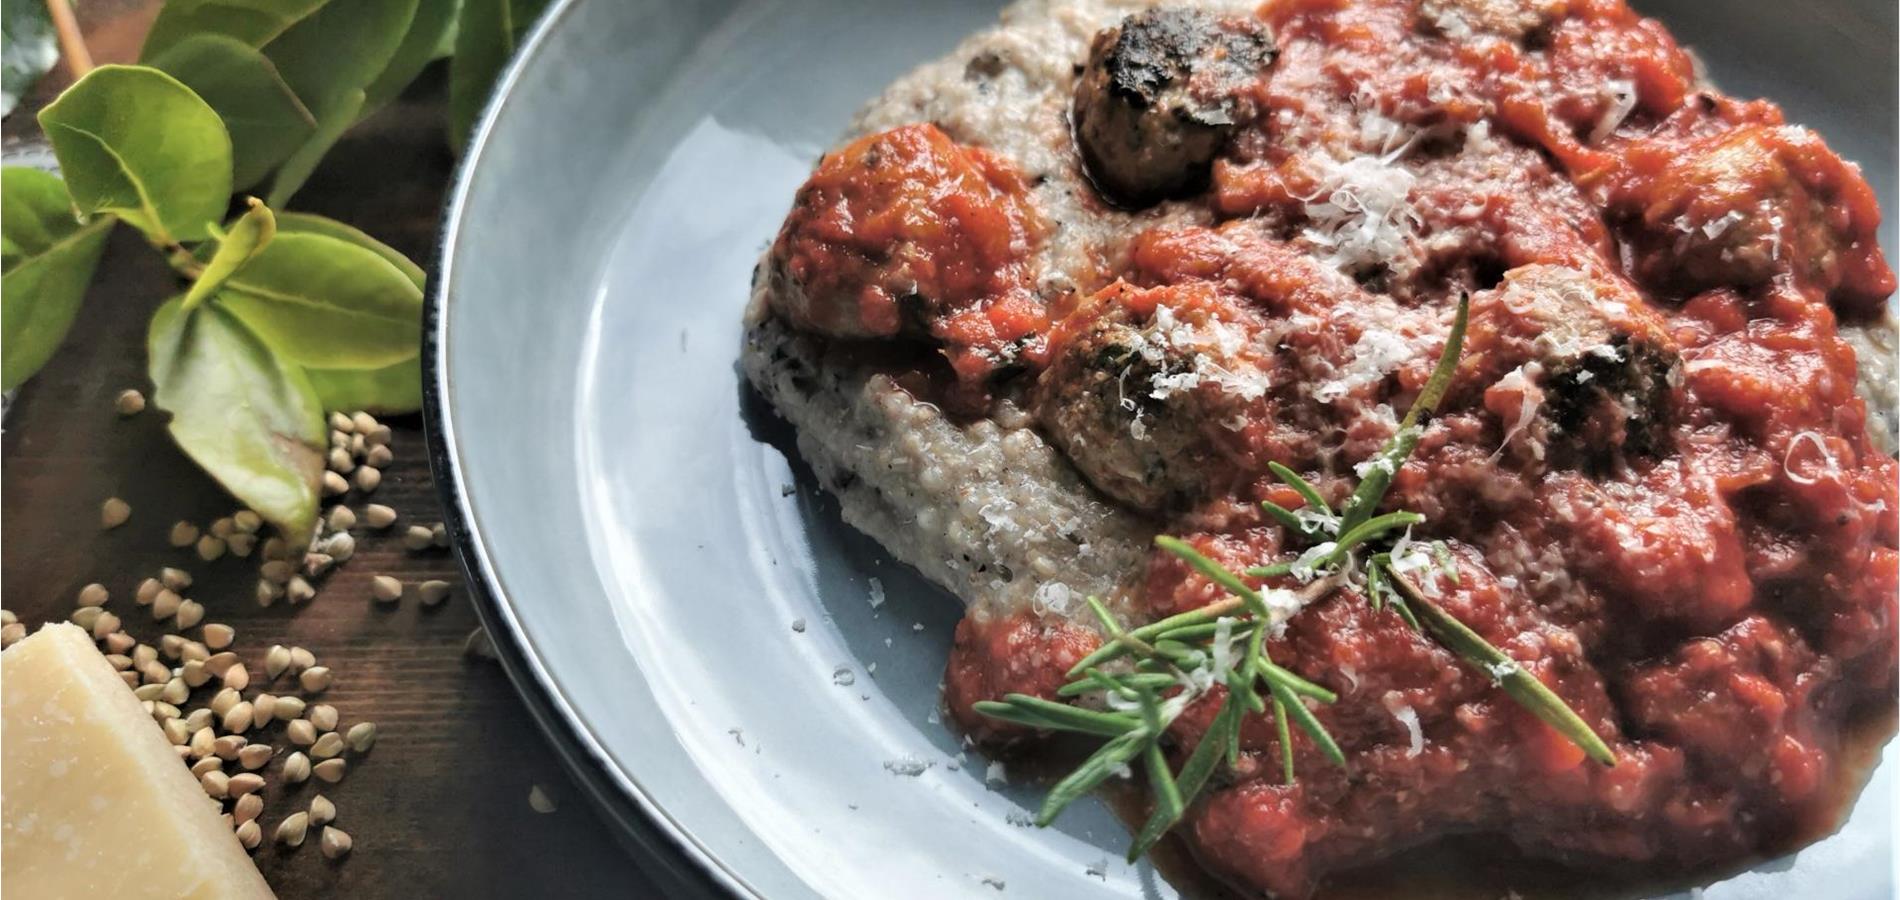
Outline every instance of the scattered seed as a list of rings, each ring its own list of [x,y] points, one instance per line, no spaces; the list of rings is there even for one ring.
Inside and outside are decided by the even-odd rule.
[[[326,825],[334,821],[336,817],[336,812],[333,802],[320,793],[313,795],[308,808],[311,825]]]
[[[221,723],[226,731],[240,734],[251,728],[254,715],[253,705],[247,701],[241,701],[228,709],[221,717]]]
[[[429,580],[421,583],[418,587],[418,595],[423,605],[432,607],[440,604],[450,596],[451,586],[448,581],[438,580]]]
[[[220,539],[227,538],[238,530],[233,516],[225,516],[213,521],[208,530],[212,535]]]
[[[364,508],[364,518],[366,523],[370,528],[379,530],[389,527],[397,520],[397,512],[391,507],[379,504],[370,504]]]
[[[339,859],[351,852],[353,844],[351,837],[345,832],[335,827],[324,827],[320,839],[320,847],[322,854],[325,858],[333,860]]]
[[[205,670],[212,675],[220,677],[224,675],[226,671],[238,663],[240,657],[233,651],[225,650],[212,655],[203,661]]]
[[[356,514],[346,506],[340,504],[332,507],[327,516],[327,523],[332,531],[345,531],[353,527],[356,523]]]
[[[306,710],[306,703],[303,699],[292,696],[280,696],[275,698],[275,715],[278,720],[289,721],[300,718]]]
[[[393,438],[393,431],[386,425],[379,424],[366,431],[359,430],[364,436],[366,444],[370,446],[389,446]]]
[[[433,546],[433,533],[430,528],[420,525],[411,525],[403,533],[402,542],[405,548],[411,551],[420,551]]]
[[[319,731],[328,732],[336,730],[339,720],[339,715],[335,707],[328,704],[315,704],[309,707],[310,714],[308,718]]]
[[[0,647],[9,646],[12,642],[6,639],[14,633],[10,629],[17,628],[21,629],[17,637],[13,637],[13,641],[24,636],[24,626],[16,625],[0,627]],[[136,688],[140,683],[140,675],[135,671],[122,671],[118,673],[122,681],[130,688]]]
[[[337,496],[347,493],[350,484],[339,474],[333,471],[326,470],[323,474],[321,482],[323,496]]]
[[[115,407],[119,415],[123,417],[130,417],[143,411],[146,406],[146,399],[142,393],[135,389],[127,389],[120,392],[115,401]]]
[[[364,458],[366,464],[379,468],[386,468],[393,460],[393,453],[387,445],[370,445],[367,450]]]
[[[179,717],[181,713],[177,707],[164,701],[153,701],[148,711],[157,721],[161,722]]]
[[[156,684],[161,684],[169,680],[171,676],[171,669],[160,662],[154,661],[139,667],[140,676],[145,683]]]
[[[346,740],[351,750],[358,753],[364,753],[369,751],[375,742],[377,735],[377,728],[373,722],[361,722],[353,726],[347,731]]]
[[[162,589],[155,597],[151,606],[153,618],[160,621],[171,618],[176,615],[182,604],[183,600],[178,594],[170,589]]]
[[[319,693],[327,689],[333,680],[330,669],[325,666],[315,666],[305,670],[299,674],[299,685],[308,693]]]
[[[297,719],[289,722],[286,728],[286,735],[293,744],[302,747],[310,747],[317,739],[317,731],[314,725],[306,719]]]
[[[529,805],[533,811],[539,814],[550,814],[556,811],[557,807],[554,801],[546,792],[541,785],[536,784],[531,786],[528,798]]]
[[[366,435],[375,430],[379,423],[372,415],[364,411],[359,411],[352,414],[351,418],[352,426],[349,430],[356,434]]]
[[[160,636],[158,645],[159,651],[165,657],[171,659],[181,658],[186,640],[183,636],[175,634],[166,634]]]
[[[497,656],[495,649],[485,629],[478,626],[469,633],[464,645],[464,656],[487,660],[495,660]]]
[[[266,562],[259,567],[259,573],[263,580],[275,584],[284,584],[290,581],[295,575],[295,570],[289,562],[281,559],[274,559]]]
[[[184,660],[196,660],[203,661],[208,660],[211,654],[202,642],[190,640],[182,640],[179,649],[179,657]]]
[[[212,650],[223,650],[231,645],[235,638],[235,631],[231,626],[220,623],[211,623],[205,625],[202,632],[204,643]]]
[[[208,708],[200,708],[192,711],[186,718],[187,725],[195,732],[210,726],[215,716],[214,712]]]
[[[214,739],[212,752],[218,758],[225,761],[232,761],[237,759],[241,750],[248,745],[248,740],[241,735],[227,734]]]
[[[77,605],[81,607],[99,607],[105,605],[109,596],[107,589],[100,583],[88,583],[77,594]]]
[[[273,536],[264,541],[262,553],[266,560],[286,560],[288,556],[288,545],[282,538]]]
[[[349,533],[339,532],[326,541],[324,551],[338,563],[344,562],[353,557],[356,547],[355,539]]]
[[[193,660],[184,662],[181,668],[181,678],[187,687],[195,689],[209,682],[212,676],[210,672],[206,670],[204,661]]]
[[[275,600],[283,595],[283,588],[279,585],[264,579],[259,579],[256,583],[254,590],[255,600],[260,607],[268,607],[274,604]]]
[[[107,662],[116,670],[124,671],[130,668],[132,664],[130,657],[122,654],[114,653],[106,655]]]
[[[265,783],[263,777],[252,772],[245,772],[230,776],[228,784],[228,794],[232,797],[242,797],[263,789]]]
[[[241,696],[237,690],[227,687],[216,693],[208,705],[213,714],[221,718],[241,701]]]
[[[193,763],[189,769],[195,778],[200,778],[208,772],[221,771],[223,761],[207,752]],[[196,755],[196,749],[191,746],[187,746],[187,753]]]
[[[241,691],[249,686],[250,678],[247,668],[240,664],[229,667],[222,675],[221,680],[226,687]]]
[[[185,719],[173,718],[162,723],[161,727],[169,743],[173,745],[186,745],[190,738],[190,729]]]
[[[83,606],[75,609],[69,616],[69,620],[83,629],[90,631],[104,612],[101,608],[92,606]]]
[[[289,600],[293,605],[303,603],[315,597],[315,589],[303,576],[292,576],[286,587],[286,593]]]
[[[313,758],[320,760],[326,760],[340,755],[346,746],[343,736],[335,732],[329,732],[320,736],[311,747],[310,753]]]
[[[162,582],[155,578],[145,578],[137,587],[134,597],[136,605],[149,606],[164,588]]]
[[[331,568],[334,563],[334,558],[327,553],[312,551],[305,554],[303,558],[303,570],[305,575],[310,578],[316,578],[321,576]]]
[[[90,629],[95,640],[104,640],[108,635],[118,632],[121,626],[120,618],[115,614],[102,611],[95,619]]]
[[[305,838],[308,826],[308,815],[303,812],[297,812],[287,817],[278,825],[273,834],[273,840],[279,843],[293,848],[301,845]]]
[[[367,444],[363,435],[359,434],[353,434],[349,437],[348,446],[350,451],[353,455],[362,456],[366,453]]]
[[[258,540],[255,534],[240,531],[225,539],[229,552],[234,556],[241,558],[248,558],[255,548]]]
[[[228,793],[230,777],[221,771],[206,771],[200,778],[200,784],[206,794],[216,799],[224,799]]]
[[[143,684],[133,690],[135,698],[143,702],[147,702],[159,700],[166,686],[165,684]]]
[[[174,677],[163,686],[159,699],[174,706],[185,703],[190,693],[190,688],[182,678]]]
[[[302,783],[310,777],[312,768],[308,758],[302,751],[294,751],[286,759],[283,766],[283,777],[286,783],[293,784]]]
[[[160,570],[159,580],[163,587],[176,591],[181,592],[189,588],[195,582],[189,572],[173,567],[165,567]]]
[[[255,820],[262,812],[264,803],[261,793],[254,790],[245,792],[238,796],[231,814],[235,822],[241,825]]]
[[[134,648],[131,655],[135,665],[140,666],[157,660],[159,651],[151,645],[141,644]],[[178,643],[182,644],[182,637]],[[165,643],[161,638],[161,644]]]
[[[103,529],[112,529],[123,525],[130,517],[132,510],[129,504],[117,497],[111,497],[103,502],[101,508],[101,525]]]
[[[270,647],[266,654],[264,666],[268,679],[274,680],[283,674],[290,666],[290,650],[281,644],[275,644]]]
[[[327,418],[328,427],[334,432],[341,432],[347,434],[353,431],[354,426],[351,417],[339,411],[332,411]]]
[[[315,764],[312,768],[313,774],[321,780],[330,783],[337,783],[345,776],[347,769],[345,760],[338,758],[332,758]]]
[[[0,627],[0,647],[7,647],[24,638],[26,633],[24,624],[15,622]]]
[[[365,465],[355,470],[352,480],[358,491],[365,494],[372,493],[379,487],[382,477],[380,469]]]
[[[402,583],[398,579],[385,575],[377,575],[371,579],[371,593],[373,598],[379,602],[388,603],[396,602],[402,597],[404,590]]]
[[[176,615],[176,626],[182,629],[187,629],[195,626],[201,622],[205,614],[205,608],[195,600],[183,600],[179,606]]]
[[[351,473],[355,468],[355,462],[347,447],[333,447],[327,454],[327,466],[329,471],[345,475]]]
[[[252,702],[254,711],[253,728],[262,728],[276,717],[276,706],[279,698],[269,693],[260,693],[254,697]]]
[[[262,527],[263,521],[260,514],[250,509],[244,509],[233,514],[232,520],[237,530],[244,533],[256,533]]]
[[[290,647],[291,672],[300,672],[316,664],[316,660],[313,654],[306,649],[298,646]]]
[[[235,834],[241,845],[247,850],[254,850],[261,844],[261,829],[255,820],[239,822],[235,830]],[[258,796],[253,794],[246,796],[253,797]]]
[[[214,561],[223,556],[227,548],[224,540],[213,535],[203,535],[198,540],[196,544],[197,555],[206,562]]]
[[[274,749],[271,745],[263,743],[252,743],[239,750],[238,761],[244,770],[258,770],[267,764],[273,755]]]
[[[105,641],[108,654],[125,654],[135,643],[135,639],[121,631],[106,636]]]

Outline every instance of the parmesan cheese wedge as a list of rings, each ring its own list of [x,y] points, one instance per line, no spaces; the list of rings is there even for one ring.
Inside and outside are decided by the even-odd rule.
[[[8,898],[188,898],[192,900],[226,900],[274,896],[232,832],[220,822],[218,804],[205,795],[162,732],[82,629],[68,623],[51,624],[0,653],[0,865]]]

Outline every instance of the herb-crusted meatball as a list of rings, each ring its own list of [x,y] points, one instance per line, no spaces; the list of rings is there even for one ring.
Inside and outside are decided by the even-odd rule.
[[[1076,87],[1073,110],[1076,141],[1090,177],[1111,201],[1134,207],[1195,192],[1206,184],[1211,164],[1234,130],[1254,116],[1253,105],[1243,93],[1273,61],[1277,50],[1262,23],[1243,17],[1218,17],[1199,9],[1163,6],[1136,13],[1096,35],[1085,72]]]
[[[1223,458],[1217,432],[1266,400],[1273,351],[1259,336],[1263,320],[1204,283],[1143,290],[1118,282],[1099,293],[1056,328],[1051,363],[1038,384],[1034,410],[1044,430],[1098,489],[1132,507],[1151,512],[1185,509],[1234,477],[1233,466]]]
[[[1535,264],[1510,271],[1497,289],[1475,295],[1466,356],[1461,368],[1469,384],[1489,385],[1483,402],[1505,423],[1507,442],[1522,439],[1533,460],[1603,472],[1634,456],[1652,456],[1668,447],[1672,388],[1680,381],[1678,352],[1659,321],[1627,287],[1611,279],[1557,266]]]

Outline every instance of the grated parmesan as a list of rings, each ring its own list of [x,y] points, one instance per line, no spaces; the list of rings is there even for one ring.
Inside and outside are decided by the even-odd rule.
[[[1381,697],[1382,703],[1387,710],[1407,731],[1409,738],[1409,745],[1406,752],[1407,758],[1416,757],[1422,752],[1424,745],[1423,736],[1419,718],[1415,709],[1404,701],[1403,696],[1397,691],[1388,691]]]

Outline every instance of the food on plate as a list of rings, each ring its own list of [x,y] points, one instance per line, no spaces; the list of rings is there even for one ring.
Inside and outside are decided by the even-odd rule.
[[[202,898],[220,900],[274,897],[242,846],[159,727],[85,631],[70,623],[49,624],[0,653],[0,682],[4,683],[0,738],[4,743],[4,840],[0,840],[9,895],[27,897]]]
[[[796,429],[800,452],[855,526],[965,601],[943,688],[954,723],[992,753],[1034,753],[1064,732],[1084,735],[1092,755],[1051,787],[1041,821],[1108,779],[1134,777],[1148,796],[1131,853],[1177,833],[1205,868],[1233,884],[1277,896],[1308,896],[1334,874],[1452,834],[1486,833],[1534,856],[1588,870],[1717,871],[1812,839],[1837,823],[1861,776],[1847,734],[1894,707],[1900,508],[1892,449],[1894,277],[1875,238],[1880,212],[1861,173],[1769,103],[1720,94],[1661,25],[1615,0],[1273,0],[1260,4],[1023,0],[947,57],[906,75],[863,109],[842,144],[819,161],[757,271],[742,360],[750,381]]]

